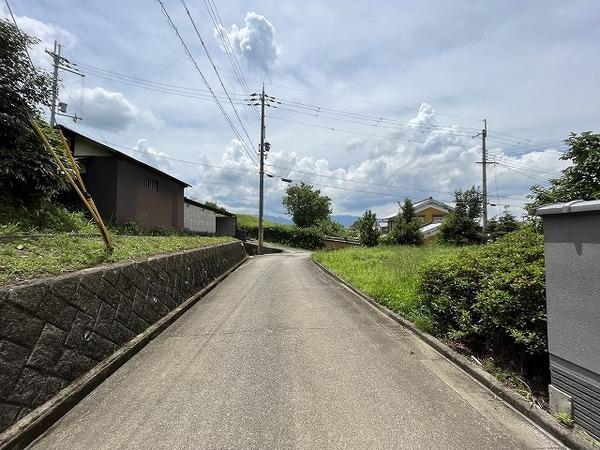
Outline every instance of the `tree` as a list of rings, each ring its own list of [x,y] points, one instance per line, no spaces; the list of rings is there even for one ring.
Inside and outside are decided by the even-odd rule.
[[[600,199],[600,134],[587,131],[580,134],[572,133],[565,141],[569,148],[559,159],[566,160],[572,160],[573,164],[562,171],[562,177],[549,180],[550,186],[546,188],[536,185],[531,188],[531,193],[528,197],[533,201],[525,206],[531,209],[548,203],[565,202],[579,199],[584,200]]]
[[[316,189],[309,185],[302,183],[298,186],[290,185],[286,190],[286,195],[283,197],[282,202],[287,214],[292,216],[293,223],[301,228],[305,228],[317,225],[321,221],[328,219],[331,213],[331,199],[327,196],[321,195],[320,190]]]
[[[424,238],[420,229],[422,224],[420,219],[415,214],[413,203],[409,198],[406,198],[397,218],[393,224],[392,235],[396,242],[401,245],[422,245]]]
[[[367,210],[359,220],[358,226],[359,234],[359,238],[362,244],[366,246],[371,247],[377,246],[380,232],[378,231],[376,220],[377,222],[376,214],[371,211],[372,210]]]
[[[504,214],[496,219],[492,219],[488,221],[486,232],[489,241],[495,241],[506,234],[520,229],[520,226],[514,215],[512,215],[508,210]]]
[[[320,231],[324,236],[345,237],[348,235],[348,231],[344,226],[337,222],[328,218],[315,223],[314,227]]]
[[[209,201],[207,201],[203,203],[205,204],[205,205],[220,211],[224,213],[228,213],[228,212],[224,207],[220,206],[215,202]]]
[[[36,69],[32,66],[27,55],[27,49],[39,41],[19,31],[17,27],[5,20],[0,20],[0,107],[0,191],[2,195],[0,201],[5,205],[15,205],[21,207],[39,207],[41,203],[50,199],[67,186],[64,179],[58,171],[56,166],[33,131],[29,121],[30,116],[40,121],[42,107],[50,105],[52,85],[50,75],[45,71]],[[48,136],[53,134],[47,125],[42,127]]]
[[[455,190],[455,201],[456,205],[453,211],[446,216],[440,228],[440,239],[444,242],[456,245],[464,245],[468,244],[481,243],[484,239],[482,227],[479,223],[482,213],[482,207],[483,197],[480,189],[474,186],[464,191],[460,190]]]

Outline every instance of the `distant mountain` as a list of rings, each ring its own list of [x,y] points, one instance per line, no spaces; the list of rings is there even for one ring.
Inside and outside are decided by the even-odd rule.
[[[333,215],[332,214],[331,219],[341,224],[345,227],[350,227],[358,218],[358,216],[346,215]]]

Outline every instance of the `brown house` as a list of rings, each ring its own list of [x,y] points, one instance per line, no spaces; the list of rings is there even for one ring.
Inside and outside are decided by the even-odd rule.
[[[184,199],[184,189],[188,184],[105,144],[99,142],[71,129],[60,126],[78,163],[87,188],[94,200],[104,220],[113,223],[122,223],[132,220],[147,228],[160,227],[170,227],[180,230],[184,227],[183,211]]]

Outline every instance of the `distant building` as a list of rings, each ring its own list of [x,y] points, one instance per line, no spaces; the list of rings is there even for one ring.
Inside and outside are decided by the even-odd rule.
[[[146,228],[169,227],[179,230],[184,228],[184,189],[188,184],[174,177],[105,144],[97,141],[64,126],[60,126],[69,143],[70,148],[79,165],[86,187],[93,198],[103,219],[112,223],[122,223],[132,220]]]
[[[421,220],[423,225],[421,229],[426,241],[434,239],[439,232],[439,229],[445,216],[449,214],[454,208],[444,203],[430,197],[414,204],[415,215]],[[383,234],[389,233],[393,230],[394,224],[398,217],[398,213],[382,218],[380,225]]]
[[[209,205],[203,204],[188,198],[184,198],[184,229],[199,233],[222,235],[234,236],[236,229],[236,216],[222,209],[213,207]]]

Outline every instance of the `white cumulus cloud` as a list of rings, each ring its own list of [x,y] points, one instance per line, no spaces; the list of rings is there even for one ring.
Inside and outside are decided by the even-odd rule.
[[[109,91],[101,87],[87,88],[83,89],[73,87],[66,89],[66,97],[75,100],[79,100],[80,96],[82,97],[82,108],[78,105],[69,105],[70,112],[75,112],[84,118],[86,125],[94,128],[113,131],[120,131],[131,127],[134,123],[139,122],[155,127],[160,126],[160,120],[152,112],[143,110],[128,100],[121,92]]]
[[[77,40],[76,36],[67,30],[59,26],[52,23],[40,21],[31,17],[15,15],[15,19],[21,31],[35,37],[41,41],[32,47],[29,52],[34,64],[38,67],[49,69],[52,63],[50,56],[45,53],[46,49],[52,50],[55,39],[64,48],[71,48],[76,44]],[[12,19],[8,10],[3,1],[0,5],[0,17],[4,18],[12,23]]]
[[[265,179],[265,208],[268,215],[283,215],[281,199],[288,184],[281,181],[281,177],[312,184],[331,198],[334,214],[349,214],[358,215],[370,208],[381,217],[398,211],[398,203],[409,197],[417,201],[431,196],[442,201],[451,203],[455,189],[481,185],[481,166],[477,164],[481,154],[480,141],[456,127],[436,128],[435,111],[427,104],[422,104],[417,114],[409,123],[412,127],[395,127],[387,133],[379,132],[384,138],[371,137],[347,140],[352,147],[363,151],[366,159],[344,168],[334,168],[326,158],[301,155],[295,152],[271,151],[268,155],[266,171],[275,177]],[[490,166],[488,173],[489,201],[503,206],[489,208],[490,216],[501,213],[504,205],[510,205],[513,212],[520,215],[527,194],[532,184],[542,184],[566,167],[567,163],[560,160],[555,148],[548,148],[515,156],[507,154],[502,147],[491,146],[490,158],[504,165]],[[258,205],[258,173],[238,141],[234,140],[218,161],[201,161],[226,168],[204,167],[198,168],[190,194],[199,199],[215,201],[235,211],[256,213]]]
[[[240,29],[234,23],[229,32],[220,25],[214,31],[214,36],[220,41],[220,35],[227,37],[234,51],[250,69],[261,71],[268,74],[277,60],[281,49],[275,44],[275,29],[271,22],[265,17],[254,12],[248,12],[244,20],[246,25]]]

